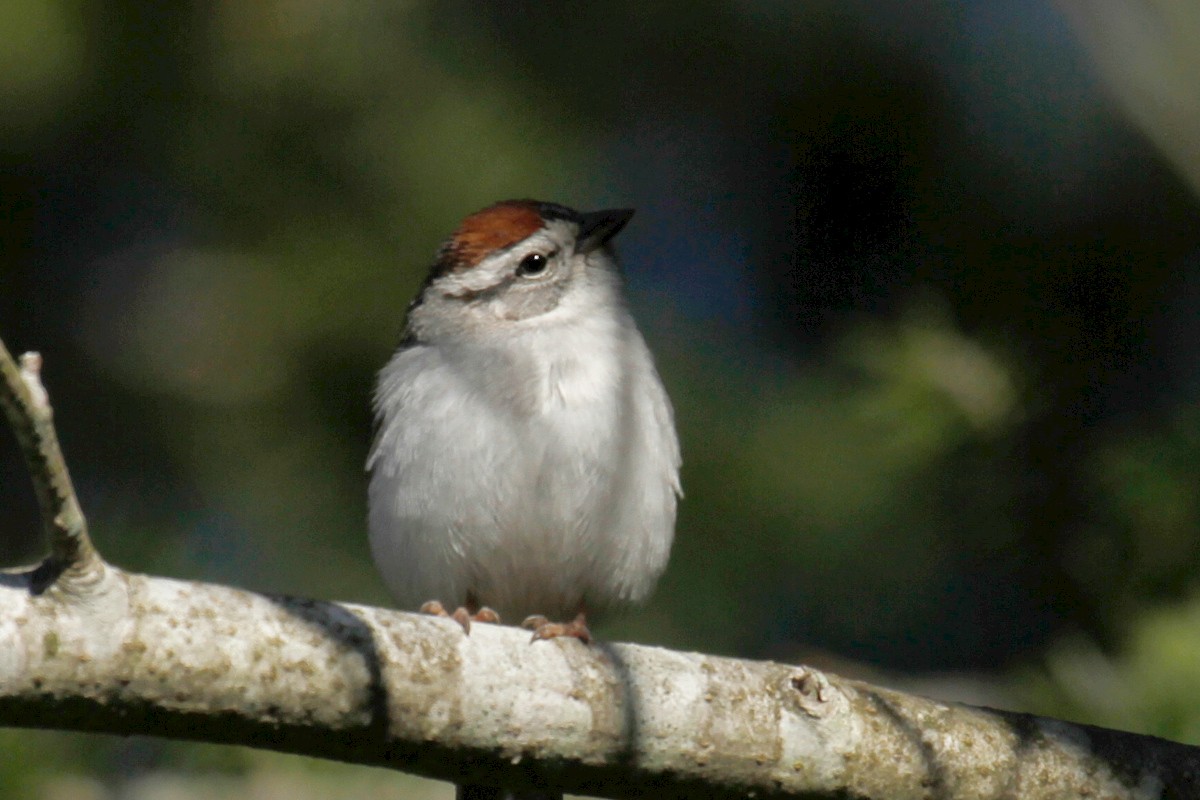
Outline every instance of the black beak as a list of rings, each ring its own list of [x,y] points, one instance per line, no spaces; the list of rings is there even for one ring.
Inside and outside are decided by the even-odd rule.
[[[586,254],[608,243],[629,221],[634,213],[634,209],[611,209],[581,214],[575,250],[578,253]]]

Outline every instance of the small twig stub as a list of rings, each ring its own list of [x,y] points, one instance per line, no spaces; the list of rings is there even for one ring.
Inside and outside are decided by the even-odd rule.
[[[78,501],[53,423],[53,413],[48,394],[41,380],[43,358],[39,353],[29,352],[21,355],[18,365],[0,339],[0,403],[22,449],[38,499],[44,528],[49,539],[51,555],[44,567],[46,574],[62,575],[64,580],[78,580],[87,574],[92,582],[105,566],[91,543],[85,518]]]

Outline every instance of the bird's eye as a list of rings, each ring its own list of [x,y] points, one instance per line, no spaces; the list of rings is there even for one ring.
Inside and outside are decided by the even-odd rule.
[[[547,257],[540,253],[533,253],[524,257],[519,264],[517,270],[517,274],[523,276],[531,276],[540,274],[546,269],[548,262]]]

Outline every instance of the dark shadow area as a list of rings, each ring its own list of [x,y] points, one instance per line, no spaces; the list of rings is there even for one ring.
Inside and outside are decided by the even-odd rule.
[[[992,710],[987,710],[1003,719],[1019,738],[1017,756],[1019,765],[1027,753],[1039,747],[1056,746],[1074,753],[1091,754],[1098,763],[1097,771],[1106,771],[1132,794],[1146,791],[1146,786],[1161,786],[1170,789],[1161,796],[1181,799],[1200,796],[1200,758],[1195,749],[1168,740],[1158,739],[1156,750],[1151,756],[1143,747],[1131,751],[1127,738],[1124,742],[1119,732],[1087,725],[1072,725],[1070,733],[1056,733],[1053,729],[1054,721],[1040,721],[1031,715]],[[1021,789],[1014,786],[1014,793]]]
[[[874,709],[891,721],[892,725],[906,738],[919,753],[925,769],[926,777],[922,779],[922,786],[931,798],[950,798],[944,768],[933,749],[924,739],[922,730],[897,711],[886,699],[874,692],[867,691],[865,695]]]
[[[347,752],[377,752],[382,762],[389,762],[389,705],[380,652],[371,629],[358,617],[338,603],[283,596],[266,597],[290,615],[302,621],[329,639],[362,657],[369,676],[366,710],[370,721],[364,728],[334,733]]]
[[[39,568],[34,568],[29,570],[9,571],[0,571],[0,586],[11,589],[29,590],[32,591],[31,587],[35,582],[35,577],[36,573]]]

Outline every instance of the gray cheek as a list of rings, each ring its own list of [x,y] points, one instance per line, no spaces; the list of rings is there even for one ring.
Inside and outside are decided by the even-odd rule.
[[[496,309],[503,318],[515,321],[531,318],[547,313],[559,305],[566,284],[559,282],[551,284],[531,285],[512,285],[496,299]]]

